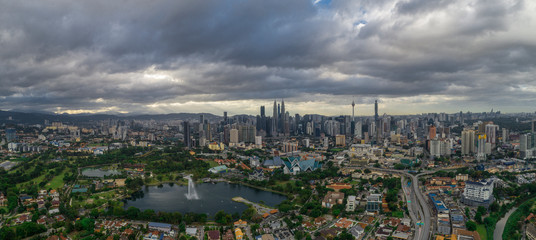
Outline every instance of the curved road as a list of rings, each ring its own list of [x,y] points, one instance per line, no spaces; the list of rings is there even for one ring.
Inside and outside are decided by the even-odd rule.
[[[417,198],[417,201],[412,201],[411,207],[413,210],[417,209],[418,213],[418,217],[424,225],[422,226],[415,225],[415,239],[422,240],[426,240],[430,239],[431,215],[430,210],[427,205],[425,198],[420,190],[419,185],[418,177],[424,175],[429,174],[434,172],[425,172],[415,175],[410,174],[406,171],[387,169],[376,168],[368,167],[370,169],[375,171],[399,174],[411,178],[411,184],[413,187],[413,194],[415,194]]]
[[[497,222],[496,227],[494,231],[494,239],[502,239],[502,237],[505,227],[507,221],[511,214],[516,210],[517,210],[517,207],[513,208],[506,213],[506,215]]]

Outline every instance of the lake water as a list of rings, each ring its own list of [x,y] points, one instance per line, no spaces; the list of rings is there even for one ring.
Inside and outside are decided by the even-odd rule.
[[[243,185],[220,182],[215,184],[207,183],[203,183],[195,186],[199,199],[197,200],[188,200],[185,195],[188,191],[188,187],[184,186],[165,184],[159,187],[155,186],[144,186],[137,196],[127,200],[125,204],[125,209],[132,206],[141,210],[152,209],[156,211],[175,212],[188,213],[186,212],[205,213],[210,216],[214,216],[214,214],[221,210],[231,214],[236,212],[241,214],[247,207],[245,204],[232,201],[232,198],[240,196],[250,201],[258,203],[264,200],[264,204],[270,206],[275,206],[288,198],[286,196],[245,186]]]
[[[101,177],[101,178],[105,176],[114,175],[120,174],[120,171],[114,170],[104,170],[93,168],[82,169],[82,175],[89,177]]]

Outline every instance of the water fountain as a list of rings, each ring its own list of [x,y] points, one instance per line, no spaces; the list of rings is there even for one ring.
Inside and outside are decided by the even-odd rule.
[[[192,176],[190,175],[188,175],[183,178],[189,179],[188,180],[188,193],[186,194],[185,195],[188,200],[198,200],[199,198],[195,189],[194,181],[192,180]]]

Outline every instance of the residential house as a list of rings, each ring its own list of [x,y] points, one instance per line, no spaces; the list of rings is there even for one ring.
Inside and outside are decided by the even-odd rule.
[[[247,222],[243,220],[239,219],[238,221],[234,222],[234,226],[237,227],[243,227],[241,228],[247,227]]]
[[[330,208],[334,207],[332,206],[338,204],[343,204],[344,197],[344,193],[340,192],[337,192],[329,191],[324,198],[322,202],[322,207]]]
[[[240,228],[236,228],[235,231],[235,236],[237,240],[242,240],[244,236],[244,235],[241,229]]]
[[[360,226],[362,225],[357,224],[355,225],[348,230],[349,233],[353,235],[352,236],[356,239],[357,239],[364,233],[364,229]]]
[[[220,231],[218,230],[212,230],[207,232],[208,240],[220,240]]]

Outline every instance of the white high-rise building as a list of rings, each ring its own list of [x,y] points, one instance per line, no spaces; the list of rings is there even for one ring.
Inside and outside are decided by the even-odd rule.
[[[486,159],[486,135],[480,135],[478,136],[478,140],[477,149],[478,147],[477,154],[477,160],[480,161],[485,161]]]
[[[360,120],[355,123],[355,137],[358,137],[356,138],[361,139],[363,137],[362,130],[362,121]]]
[[[262,136],[255,136],[255,145],[260,146],[262,146]]]
[[[470,155],[474,153],[475,151],[475,131],[473,130],[466,130],[462,131],[462,155]]]
[[[231,129],[230,132],[230,143],[235,144],[237,144],[239,142],[238,133],[238,129]]]
[[[520,150],[519,148],[522,157],[525,158],[531,158],[534,156],[534,152],[536,152],[536,136],[530,133],[528,134],[524,134],[520,136]]]
[[[439,140],[431,140],[430,143],[430,155],[434,156],[435,157],[440,157],[441,155],[441,141]]]
[[[462,197],[462,203],[472,206],[489,206],[493,201],[493,191],[494,183],[493,179],[489,179],[479,182],[466,181],[466,183]]]

